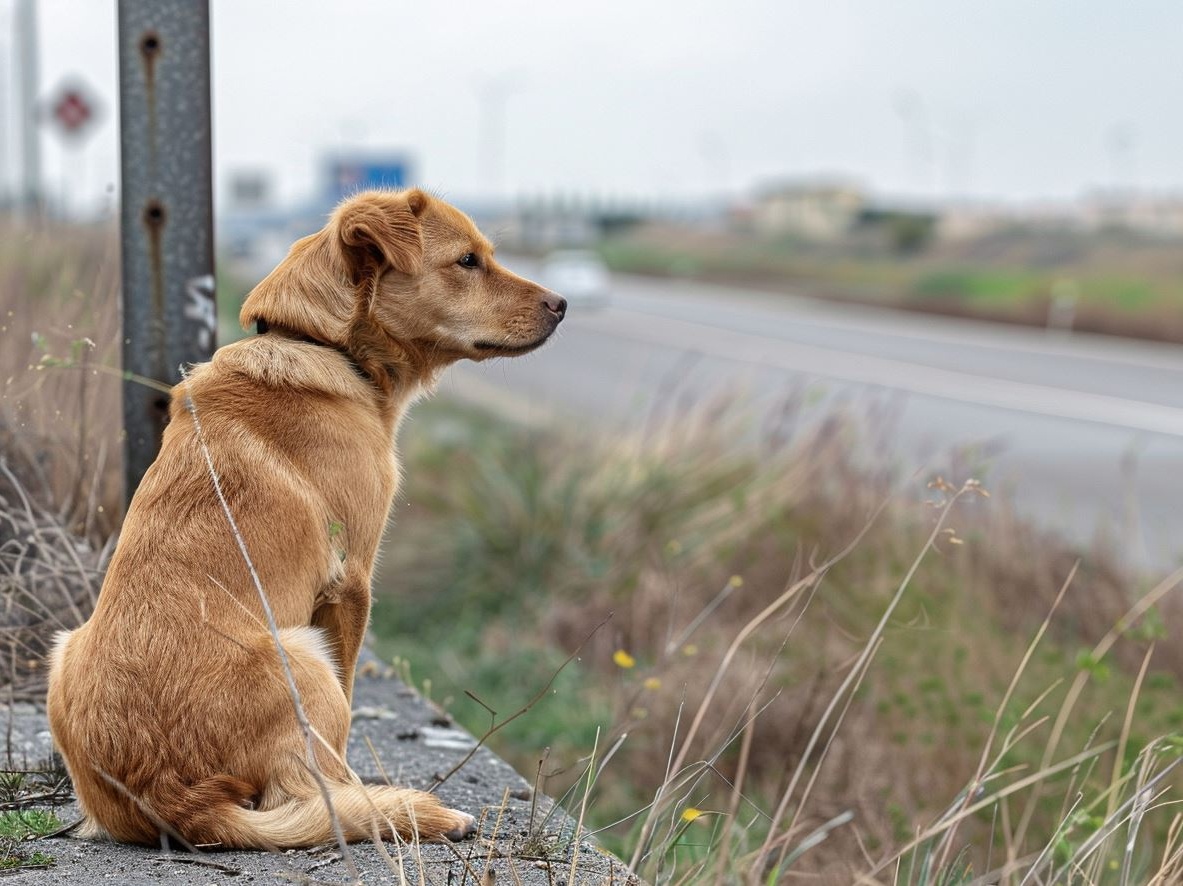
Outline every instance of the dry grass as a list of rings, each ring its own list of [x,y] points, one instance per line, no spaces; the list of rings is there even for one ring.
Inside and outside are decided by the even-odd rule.
[[[13,469],[0,458],[0,653],[3,657],[0,680],[9,685],[10,698],[40,702],[45,692],[45,657],[55,632],[79,626],[94,608],[105,565],[106,547],[98,549],[85,537],[70,533],[58,515],[42,506],[22,485]]]
[[[54,631],[79,625],[94,605],[104,565],[104,553],[121,516],[120,427],[118,364],[118,243],[112,230],[44,226],[30,230],[0,222],[0,470],[0,674],[19,698],[40,698],[44,691],[43,656]]]
[[[113,229],[43,226],[30,230],[0,222],[0,451],[41,506],[56,516],[67,530],[101,544],[120,525],[122,494],[120,472],[121,442],[119,316],[119,256],[117,235]]]
[[[1180,628],[1179,600],[1172,581],[1157,587],[1152,604],[1128,614],[1147,587],[1103,552],[1082,552],[1022,522],[978,487],[893,480],[850,456],[860,423],[788,410],[789,432],[764,432],[708,409],[630,441],[506,431],[478,417],[430,405],[407,431],[409,508],[396,521],[386,575],[397,597],[379,601],[375,624],[388,649],[409,658],[462,720],[478,715],[461,693],[471,691],[492,708],[509,707],[600,620],[613,613],[547,703],[493,745],[522,769],[532,771],[543,747],[550,747],[548,788],[560,793],[578,780],[598,727],[613,757],[596,782],[588,814],[592,829],[654,881],[707,878],[718,858],[746,859],[745,875],[791,861],[782,873],[849,882],[925,833],[905,860],[934,849],[948,871],[956,861],[983,872],[1005,851],[1029,863],[1056,833],[1061,855],[1095,832],[1096,806],[1059,829],[1067,787],[1111,798],[1135,783],[1130,772],[1176,745],[1154,740],[1183,726],[1177,650],[1153,640]],[[1164,838],[1170,821],[1160,816],[1142,831],[1147,843]],[[1038,630],[1042,640],[1024,663],[1028,642]],[[709,812],[689,822],[680,817],[686,808]],[[991,805],[964,812],[1002,791]]]

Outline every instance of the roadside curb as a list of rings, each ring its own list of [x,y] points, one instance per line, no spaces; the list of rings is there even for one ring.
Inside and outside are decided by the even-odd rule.
[[[638,882],[621,861],[587,840],[575,840],[576,823],[546,796],[533,797],[532,786],[507,763],[482,746],[464,767],[437,789],[446,804],[473,813],[481,823],[476,837],[457,844],[425,844],[419,847],[358,843],[351,847],[362,883],[413,883],[484,886],[495,882],[521,884],[632,884]],[[351,881],[336,845],[277,853],[232,851],[195,854],[88,841],[67,836],[41,840],[29,846],[55,858],[51,868],[6,872],[15,883],[74,884],[117,883],[132,886],[165,882],[187,884],[272,883],[343,884]],[[355,685],[354,716],[349,745],[349,762],[363,779],[426,788],[462,760],[477,741],[410,688],[387,674],[371,657]],[[51,745],[44,709],[29,703],[5,706],[4,718],[10,737],[10,767],[30,766],[50,755]],[[65,823],[78,818],[77,805],[71,802],[54,810]]]

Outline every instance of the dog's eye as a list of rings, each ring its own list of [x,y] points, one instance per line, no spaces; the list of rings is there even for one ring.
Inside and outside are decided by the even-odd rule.
[[[473,253],[467,253],[460,258],[457,263],[463,267],[473,269],[480,267],[480,262],[478,256]]]

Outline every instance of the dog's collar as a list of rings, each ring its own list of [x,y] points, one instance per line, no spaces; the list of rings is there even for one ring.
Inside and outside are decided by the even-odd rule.
[[[345,358],[355,373],[361,378],[373,385],[377,386],[374,378],[362,367],[351,353],[344,347],[320,340],[312,336],[283,327],[273,327],[265,320],[261,318],[256,320],[256,335],[263,335],[273,332],[295,340],[316,345],[337,351]]]

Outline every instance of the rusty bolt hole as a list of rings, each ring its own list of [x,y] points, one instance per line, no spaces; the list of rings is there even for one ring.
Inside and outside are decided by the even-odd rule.
[[[149,31],[144,34],[140,41],[140,49],[142,54],[149,57],[159,53],[161,46],[161,42],[157,33],[153,31]]]
[[[163,205],[154,200],[146,205],[143,212],[143,219],[146,224],[150,226],[155,227],[162,225],[166,219],[166,211]]]

